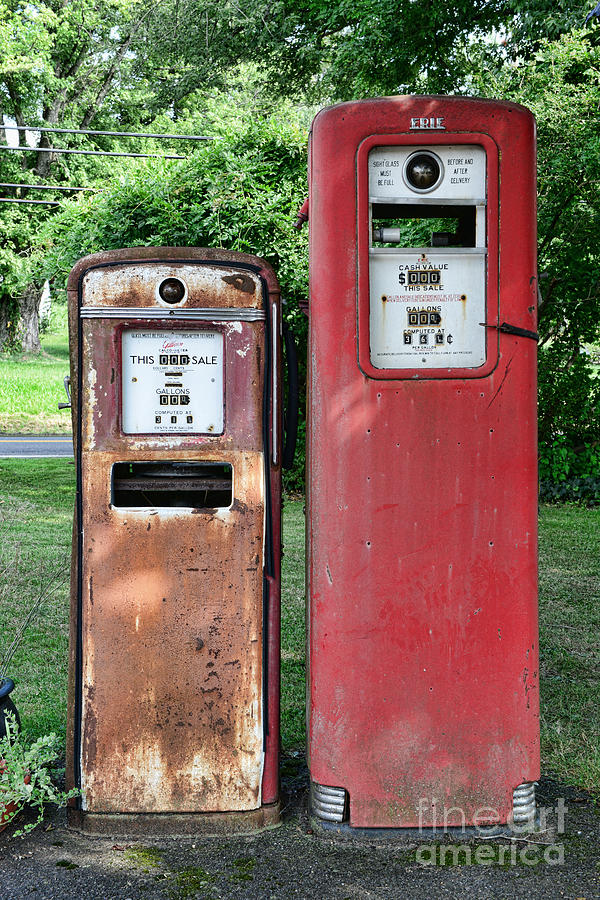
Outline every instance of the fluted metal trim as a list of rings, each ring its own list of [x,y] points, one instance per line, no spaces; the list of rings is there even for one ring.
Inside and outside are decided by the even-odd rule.
[[[513,792],[513,825],[520,825],[534,824],[536,811],[535,788],[536,782],[526,782],[516,787]]]
[[[236,308],[232,307],[212,308],[182,309],[147,307],[90,307],[81,307],[80,314],[81,318],[153,319],[167,320],[171,318],[186,320],[215,321],[240,321],[251,322],[265,320],[266,316],[264,310],[253,308]]]
[[[342,823],[345,818],[347,806],[347,793],[344,788],[321,785],[311,780],[310,790],[311,806],[312,813],[319,818],[327,822]]]

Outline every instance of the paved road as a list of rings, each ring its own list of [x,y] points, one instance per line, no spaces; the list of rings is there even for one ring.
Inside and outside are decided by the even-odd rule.
[[[34,458],[39,457],[69,457],[73,455],[72,440],[71,435],[56,435],[0,434],[0,457]]]

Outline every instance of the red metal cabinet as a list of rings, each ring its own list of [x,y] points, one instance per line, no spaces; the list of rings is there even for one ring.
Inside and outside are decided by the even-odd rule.
[[[450,97],[396,97],[339,104],[317,114],[310,139],[310,251],[309,406],[307,481],[309,673],[308,680],[309,758],[313,813],[322,820],[357,827],[443,827],[529,821],[534,813],[534,783],[539,773],[537,578],[535,122],[529,112],[516,104]],[[432,241],[421,242],[425,225],[433,231]]]

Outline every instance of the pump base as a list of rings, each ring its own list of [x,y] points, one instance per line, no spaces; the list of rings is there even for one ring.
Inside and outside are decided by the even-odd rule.
[[[342,841],[372,843],[382,841],[421,843],[446,841],[450,838],[457,840],[461,838],[465,841],[481,839],[489,840],[493,838],[503,839],[523,837],[535,832],[540,822],[536,820],[527,830],[522,828],[514,829],[508,823],[488,826],[475,826],[436,828],[388,827],[354,827],[346,823],[327,822],[315,816],[310,815],[310,826],[315,833],[329,838],[333,837]]]
[[[277,802],[254,810],[246,811],[202,813],[97,813],[74,809],[68,809],[67,818],[69,827],[89,834],[104,835],[111,835],[115,834],[137,836],[160,835],[201,835],[205,836],[249,833],[266,828],[277,826],[280,822],[281,803]]]

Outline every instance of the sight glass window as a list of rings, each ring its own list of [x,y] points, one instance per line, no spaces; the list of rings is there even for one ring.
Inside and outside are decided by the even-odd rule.
[[[434,190],[439,184],[443,177],[443,166],[439,157],[431,152],[418,151],[409,156],[405,164],[403,173],[405,182],[410,189],[420,193],[425,193]]]

